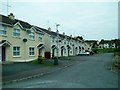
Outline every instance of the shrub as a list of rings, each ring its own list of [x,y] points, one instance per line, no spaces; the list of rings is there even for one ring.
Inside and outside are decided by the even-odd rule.
[[[120,48],[117,48],[113,51],[116,52],[120,52]]]
[[[43,60],[42,56],[38,56],[38,63],[40,63],[40,65],[43,61]]]

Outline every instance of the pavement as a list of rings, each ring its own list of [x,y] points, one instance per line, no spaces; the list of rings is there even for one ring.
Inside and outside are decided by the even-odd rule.
[[[48,64],[44,65],[45,64],[39,64],[28,62],[20,63],[16,62],[18,63],[7,63],[2,65],[2,83],[3,85],[8,84],[14,82],[18,82],[20,81],[29,79],[41,76],[47,74],[51,73],[56,71],[70,66],[74,64],[75,62],[76,64],[76,62],[70,59],[66,58],[61,58],[63,59],[59,60],[58,59],[59,63],[58,65],[54,65],[54,60],[50,59],[51,60],[44,60],[44,62]]]

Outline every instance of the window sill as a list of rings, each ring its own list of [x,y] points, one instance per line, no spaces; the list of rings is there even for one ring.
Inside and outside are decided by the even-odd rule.
[[[0,36],[7,37],[7,35],[1,35],[0,33]]]
[[[31,41],[35,41],[35,39],[28,39]]]
[[[28,55],[31,57],[35,57],[35,55]]]
[[[43,42],[43,40],[38,40],[39,42]]]
[[[14,37],[12,38],[21,39],[20,37],[16,37],[12,36]]]
[[[13,58],[20,58],[22,56],[13,56]]]

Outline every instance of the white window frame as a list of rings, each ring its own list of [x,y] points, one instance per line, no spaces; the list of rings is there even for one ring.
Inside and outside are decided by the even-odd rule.
[[[43,40],[43,35],[42,34],[38,34],[38,40],[41,41]]]
[[[29,56],[35,56],[35,47],[30,47],[29,46],[28,51]],[[30,51],[30,48],[34,48],[34,51]],[[34,55],[33,55],[29,53],[34,53]]]
[[[13,28],[13,37],[20,38],[20,29],[16,28]]]
[[[31,40],[35,40],[35,33],[32,31],[30,31],[29,34],[29,39]]]
[[[13,57],[20,57],[21,55],[21,48],[18,46],[14,46],[12,50],[13,50]],[[19,53],[19,55],[14,55],[14,53]],[[16,49],[14,52],[14,48],[19,48],[19,50]]]
[[[1,31],[0,35],[5,36],[7,36],[7,27],[5,26],[0,25],[0,33]]]
[[[55,37],[52,37],[52,42],[55,42]]]
[[[65,46],[66,45],[66,41],[64,41]]]

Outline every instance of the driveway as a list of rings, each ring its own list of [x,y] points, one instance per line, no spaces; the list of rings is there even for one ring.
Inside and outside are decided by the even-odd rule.
[[[103,54],[98,54],[91,56],[82,56],[72,57],[72,59],[77,61],[77,63],[68,68],[63,69],[52,73],[50,74],[44,75],[44,76],[32,79],[19,82],[15,83],[7,84],[9,85],[4,85],[3,88],[37,88],[118,88],[118,74],[109,70],[108,71],[108,67],[110,67],[113,58],[113,54],[111,53],[105,53]]]

